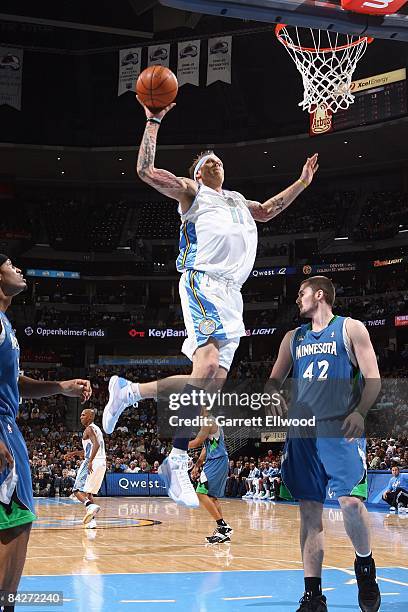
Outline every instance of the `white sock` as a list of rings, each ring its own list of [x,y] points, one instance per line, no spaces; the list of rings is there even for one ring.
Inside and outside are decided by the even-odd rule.
[[[372,553],[371,549],[368,553],[364,554],[359,553],[357,550],[356,550],[355,552],[357,556],[362,557],[367,557],[371,555]]]
[[[171,457],[183,455],[187,455],[187,451],[173,447],[171,451],[169,456]]]
[[[120,389],[119,394],[120,398],[125,402],[127,406],[130,406],[137,403],[141,398],[139,390],[139,383],[131,383],[129,380],[127,385]]]
[[[140,391],[139,383],[131,383],[130,387],[134,397],[134,403],[135,403],[141,400],[142,398]]]

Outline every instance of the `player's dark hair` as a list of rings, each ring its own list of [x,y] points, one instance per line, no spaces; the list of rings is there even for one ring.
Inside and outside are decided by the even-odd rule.
[[[309,278],[302,282],[302,286],[306,285],[311,287],[314,292],[322,290],[325,297],[325,301],[332,307],[333,307],[335,300],[335,294],[336,296],[335,288],[331,280],[324,276],[314,276]]]
[[[194,159],[192,164],[189,169],[189,175],[191,179],[194,179],[194,171],[199,161],[205,156],[214,154],[214,150],[204,150],[199,153]]]

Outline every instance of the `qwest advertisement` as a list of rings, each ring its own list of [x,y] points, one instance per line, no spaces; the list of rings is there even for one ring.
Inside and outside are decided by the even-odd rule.
[[[107,496],[167,496],[166,490],[162,478],[157,474],[142,474],[132,473],[114,474],[110,473],[106,475],[105,482],[106,486],[105,488]]]

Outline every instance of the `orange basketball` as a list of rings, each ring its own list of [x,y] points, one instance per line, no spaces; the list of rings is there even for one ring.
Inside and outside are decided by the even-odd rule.
[[[173,72],[168,67],[158,65],[148,67],[142,71],[138,78],[136,85],[136,92],[140,100],[153,112],[158,112],[175,100],[178,89],[178,84],[177,79]]]

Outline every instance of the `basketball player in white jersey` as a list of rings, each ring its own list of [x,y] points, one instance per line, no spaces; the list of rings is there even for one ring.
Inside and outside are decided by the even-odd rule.
[[[182,224],[180,234],[180,253],[176,264],[181,276],[179,288],[184,320],[188,334],[182,349],[193,362],[190,384],[186,384],[186,377],[179,377],[180,391],[191,396],[199,381],[199,388],[208,388],[209,381],[217,388],[221,388],[226,378],[241,337],[245,335],[241,287],[252,271],[257,251],[257,230],[255,221],[267,222],[284,210],[310,183],[318,167],[316,154],[306,160],[299,179],[279,194],[262,203],[248,200],[238,192],[223,189],[224,173],[222,160],[212,151],[201,152],[190,169],[190,178],[178,177],[168,171],[155,167],[156,140],[162,120],[174,103],[155,114],[142,104],[146,114],[146,126],[139,150],[137,169],[139,177],[162,194],[177,201]],[[176,502],[192,507],[198,507],[199,501],[188,476],[188,450],[189,432],[181,431],[174,440],[172,452],[160,468],[170,497]],[[115,376],[109,381],[109,399],[103,415],[103,427],[106,433],[112,433],[120,415],[126,407],[144,399],[157,397],[157,381],[140,385]],[[200,407],[189,405],[178,411],[180,419],[199,415]],[[171,391],[176,393],[177,381],[171,376]],[[160,381],[162,391],[167,382]]]
[[[77,455],[81,455],[85,458],[78,471],[73,489],[73,493],[81,503],[85,504],[86,512],[83,521],[87,528],[96,528],[96,523],[95,516],[99,511],[101,507],[94,502],[93,494],[98,494],[106,472],[106,459],[105,446],[102,432],[100,428],[94,424],[95,412],[91,409],[84,409],[80,417],[81,423],[85,429],[83,433],[82,440],[83,450],[77,450],[67,453],[66,460]]]

